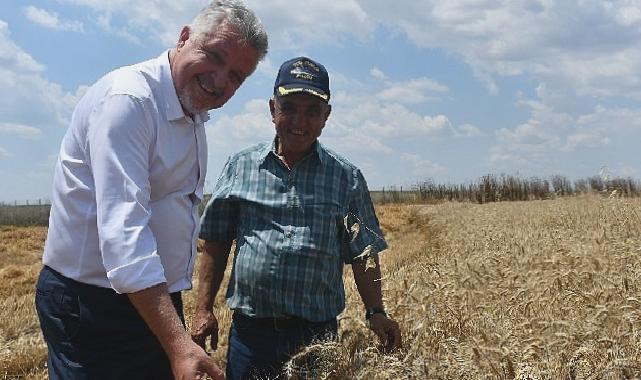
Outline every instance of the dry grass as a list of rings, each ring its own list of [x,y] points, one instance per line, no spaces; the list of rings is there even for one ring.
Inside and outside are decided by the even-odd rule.
[[[16,378],[35,379],[47,378],[43,368],[46,361],[46,347],[41,337],[34,306],[34,290],[35,282],[41,266],[40,260],[46,232],[46,227],[13,227],[1,226],[0,231],[0,379],[12,379]]]
[[[546,201],[497,203],[481,205],[450,203],[429,206],[385,205],[377,208],[390,249],[381,256],[386,307],[400,324],[404,337],[404,350],[392,355],[380,355],[374,338],[363,321],[363,311],[350,272],[346,270],[347,309],[340,317],[341,343],[319,344],[308,347],[290,362],[287,374],[290,379],[608,379],[641,378],[641,262],[641,200],[580,197]],[[44,233],[44,229],[0,229],[0,372],[0,378],[44,378],[43,366],[46,352],[38,333],[32,294]],[[228,330],[231,315],[225,306],[221,290],[216,302],[221,331]],[[221,334],[219,348],[212,357],[222,366],[227,342],[226,334]],[[187,292],[184,296],[188,321],[193,309],[193,292]]]
[[[641,250],[641,201],[583,197],[541,202],[522,202],[479,205],[454,203],[380,210],[391,249],[382,258],[386,304],[400,324],[405,337],[405,349],[396,355],[383,357],[362,337],[367,334],[354,288],[350,287],[350,305],[344,315],[342,329],[349,336],[358,335],[358,339],[344,339],[343,344],[350,353],[347,373],[335,378],[374,379],[616,379],[641,377],[641,358],[639,280],[641,273],[638,256]],[[330,360],[323,364],[328,372],[344,363]],[[397,219],[390,218],[395,211],[401,217]]]

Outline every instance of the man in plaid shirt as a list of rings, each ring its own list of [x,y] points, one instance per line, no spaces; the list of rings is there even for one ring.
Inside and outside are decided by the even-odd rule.
[[[335,338],[337,333],[337,315],[346,307],[342,274],[343,264],[351,264],[356,284],[365,307],[369,326],[389,350],[400,347],[401,337],[399,326],[385,312],[382,300],[378,253],[387,248],[377,220],[366,183],[359,169],[344,158],[326,148],[317,140],[331,112],[328,73],[322,65],[306,57],[298,57],[284,63],[280,68],[269,104],[277,135],[272,143],[258,145],[235,154],[226,163],[202,218],[200,237],[205,240],[205,251],[201,258],[196,310],[192,326],[192,338],[204,348],[206,338],[210,336],[212,349],[217,345],[218,323],[212,311],[215,296],[223,278],[232,242],[236,241],[233,268],[227,292],[227,302],[234,312],[227,356],[227,379],[277,377],[285,361],[301,347],[319,338]]]

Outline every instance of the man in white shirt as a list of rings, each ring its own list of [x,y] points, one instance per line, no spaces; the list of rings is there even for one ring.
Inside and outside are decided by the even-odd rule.
[[[48,346],[48,371],[51,379],[198,379],[206,373],[215,379],[223,378],[222,373],[185,330],[180,291],[191,288],[191,278],[196,257],[196,240],[198,232],[198,206],[202,199],[207,157],[204,122],[208,120],[207,110],[222,107],[254,69],[267,52],[267,35],[255,14],[236,0],[217,0],[205,7],[190,25],[182,28],[176,47],[151,60],[115,70],[102,78],[88,90],[75,109],[69,129],[64,137],[55,170],[51,213],[43,260],[44,266],[37,283],[36,304],[42,330]]]

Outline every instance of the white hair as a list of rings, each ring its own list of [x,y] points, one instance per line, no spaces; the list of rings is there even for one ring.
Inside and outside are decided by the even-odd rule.
[[[241,1],[235,0],[214,0],[200,11],[190,25],[190,37],[196,40],[200,40],[214,33],[221,24],[226,21],[233,25],[244,40],[257,51],[260,62],[265,56],[268,49],[268,37],[260,20],[253,11],[246,7]]]

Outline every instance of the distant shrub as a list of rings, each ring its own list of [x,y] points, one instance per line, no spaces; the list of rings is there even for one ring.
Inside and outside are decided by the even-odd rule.
[[[631,197],[641,197],[641,183],[631,178],[605,178],[597,176],[577,180],[573,182],[566,177],[559,175],[554,175],[547,179],[535,177],[527,178],[503,174],[499,176],[489,174],[479,178],[477,181],[466,184],[438,184],[430,179],[417,184],[408,190],[398,189],[394,187],[380,191],[372,191],[372,200],[377,203],[432,203],[446,201],[485,203],[504,201],[516,201],[541,200],[587,193],[600,193],[608,196]]]
[[[40,205],[0,205],[0,225],[29,226],[47,226],[49,217],[50,205],[46,204]]]

